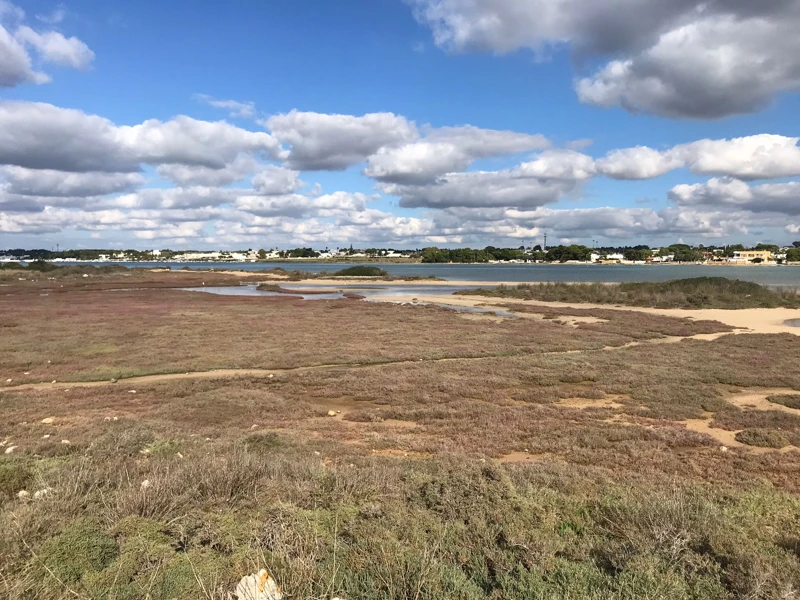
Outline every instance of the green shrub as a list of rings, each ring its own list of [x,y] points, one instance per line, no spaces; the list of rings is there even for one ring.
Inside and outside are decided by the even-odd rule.
[[[57,535],[45,541],[38,552],[39,560],[50,572],[63,582],[79,582],[86,575],[99,572],[109,566],[118,556],[118,547],[116,541],[99,527],[97,523],[87,520],[73,523]]]
[[[25,489],[32,479],[32,472],[26,463],[17,459],[6,459],[4,458],[0,460],[0,499],[8,499],[13,497],[21,490]]]
[[[0,264],[0,270],[23,270],[26,268],[18,262],[7,262]]]
[[[45,261],[37,260],[39,261],[34,261],[28,264],[27,270],[31,271],[44,272],[49,272],[58,269],[59,267],[51,263]]]
[[[774,430],[766,429],[747,429],[736,434],[735,439],[740,442],[751,446],[778,449],[791,445],[788,437],[785,433]]]
[[[332,276],[341,277],[383,277],[388,276],[388,272],[375,266],[354,266],[334,272]]]

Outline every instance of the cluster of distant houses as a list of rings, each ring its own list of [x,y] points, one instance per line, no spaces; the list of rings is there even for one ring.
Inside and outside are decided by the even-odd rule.
[[[412,258],[412,252],[380,249],[355,250],[351,247],[320,251],[308,251],[304,257],[284,250],[210,251],[195,251],[177,252],[156,249],[137,253],[133,255],[125,251],[110,251],[106,254],[99,254],[91,262],[131,262],[144,261],[195,262],[248,262],[290,259],[297,261],[345,258]],[[775,264],[785,261],[789,248],[783,248],[775,252],[771,250],[737,250],[729,257],[721,247],[710,251],[702,251],[702,259],[698,258],[697,262],[709,264]],[[675,254],[664,252],[657,248],[650,251],[651,256],[640,260],[631,260],[621,252],[602,253],[594,250],[589,257],[589,262],[597,264],[637,264],[670,263],[675,261]],[[532,262],[532,258],[522,257],[508,261],[489,261],[492,262]],[[52,262],[79,262],[77,258],[54,258]],[[21,260],[16,257],[4,256],[0,260]]]
[[[141,253],[135,257],[123,251],[97,255],[95,262],[133,262],[145,260],[177,262],[252,262],[262,260],[274,260],[288,258],[295,260],[311,260],[345,258],[364,258],[376,256],[376,254],[342,248],[316,252],[314,256],[287,256],[286,251],[274,250],[218,251],[203,251],[171,252],[167,255],[163,250],[156,249]],[[393,250],[381,250],[379,255],[383,258],[410,258],[410,254],[398,252]],[[77,258],[54,258],[51,262],[78,262]]]
[[[703,259],[697,262],[709,264],[750,264],[756,263],[767,264],[775,264],[786,259],[788,248],[775,252],[768,250],[750,250],[734,251],[733,256],[726,256],[723,249],[716,249],[712,251],[702,252]],[[630,261],[621,253],[602,254],[595,252],[590,255],[590,263],[637,263],[641,264],[654,263],[669,263],[675,261],[675,254],[660,254],[658,249],[653,249],[653,256],[639,261]]]

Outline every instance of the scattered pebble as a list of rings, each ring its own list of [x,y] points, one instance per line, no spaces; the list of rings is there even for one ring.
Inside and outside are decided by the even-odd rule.
[[[41,420],[41,423],[44,424],[49,425],[54,423],[55,422],[55,418],[53,417],[49,417]]]
[[[314,451],[314,455],[316,456],[320,456],[320,452],[318,451]]]
[[[141,489],[146,489],[150,487],[150,484],[149,480],[143,480],[140,485]]]
[[[180,452],[176,453],[176,455],[179,459],[183,459],[184,457],[185,456],[181,453]]]
[[[50,434],[46,434],[42,436],[42,439],[48,439],[52,436]]]
[[[268,377],[270,379],[274,378],[274,374],[269,374]]]
[[[116,378],[112,378],[110,381],[110,383],[114,384],[117,383],[118,380]]]
[[[335,417],[337,413],[337,412],[333,410],[329,410],[327,414],[330,417]]]
[[[57,380],[51,380],[53,381],[50,383],[55,384],[57,383]]]
[[[69,445],[72,443],[68,440],[64,439],[65,440],[61,440],[61,444],[65,445]]]
[[[133,394],[137,393],[136,390],[128,390],[128,393],[132,393]]]
[[[724,453],[728,452],[728,448],[725,446],[721,446],[720,449],[720,451]]]
[[[18,447],[19,446],[9,446],[9,447],[5,449],[4,454],[8,455],[9,454],[13,453]]]
[[[30,495],[29,491],[24,490],[20,490],[17,495],[19,499],[24,501],[29,499]]]

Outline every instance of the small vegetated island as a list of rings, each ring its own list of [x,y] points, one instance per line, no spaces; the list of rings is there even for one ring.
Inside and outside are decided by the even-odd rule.
[[[315,273],[297,270],[290,271],[280,268],[272,269],[263,273],[276,279],[276,281],[265,282],[258,286],[258,290],[284,292],[285,290],[279,286],[281,281],[288,281],[293,282],[310,280],[331,279],[360,279],[382,281],[441,281],[435,276],[417,276],[391,275],[385,270],[375,266],[353,266],[333,272],[324,271]],[[322,291],[316,293],[327,293]]]
[[[455,294],[544,301],[549,302],[605,304],[663,308],[712,308],[731,309],[787,307],[800,309],[800,295],[796,289],[771,288],[750,282],[717,277],[698,277],[664,282],[624,283],[545,283],[525,284],[459,291]]]

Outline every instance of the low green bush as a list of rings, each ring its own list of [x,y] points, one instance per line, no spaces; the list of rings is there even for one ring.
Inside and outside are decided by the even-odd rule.
[[[17,262],[6,262],[1,264],[0,265],[0,270],[25,270],[25,267],[21,264]]]
[[[28,466],[24,461],[17,459],[12,459],[0,458],[0,500],[12,498],[21,490],[26,489],[33,476],[32,472]]]
[[[31,271],[42,272],[50,272],[59,268],[59,267],[51,263],[44,261],[33,261],[27,265],[27,270]]]
[[[47,571],[63,582],[78,582],[88,574],[100,572],[115,561],[118,555],[118,547],[115,539],[102,530],[98,524],[90,520],[81,520],[71,524],[59,534],[46,540],[42,545],[37,558]]]
[[[339,277],[384,277],[388,276],[388,272],[375,266],[354,266],[334,272],[332,276]]]
[[[779,431],[766,429],[747,429],[736,434],[735,439],[740,442],[751,446],[769,448],[774,448],[779,449],[790,445],[789,437],[784,433]]]

